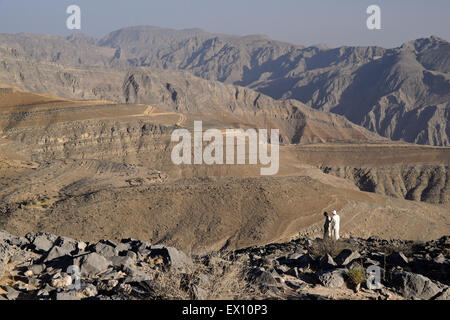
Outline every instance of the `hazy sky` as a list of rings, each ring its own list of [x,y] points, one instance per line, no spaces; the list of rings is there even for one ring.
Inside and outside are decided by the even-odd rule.
[[[74,31],[66,29],[66,8],[73,3],[81,7],[82,19],[81,31],[99,38],[110,32],[126,26],[141,25],[151,25],[178,29],[191,28],[200,28],[212,32],[242,35],[251,34],[265,34],[275,39],[303,45],[326,44],[334,46],[343,45],[380,45],[386,47],[397,46],[404,42],[426,36],[435,35],[450,40],[450,0],[369,0],[197,0],[38,0],[0,0],[0,33],[16,33],[20,32],[68,35]],[[368,30],[366,26],[366,9],[371,3],[381,6],[381,18],[382,30]]]

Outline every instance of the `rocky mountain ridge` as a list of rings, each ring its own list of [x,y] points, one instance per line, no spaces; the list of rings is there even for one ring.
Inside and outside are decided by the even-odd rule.
[[[286,143],[315,142],[336,140],[375,141],[383,141],[382,137],[352,123],[341,116],[313,110],[295,100],[275,100],[267,96],[247,88],[201,79],[188,73],[165,70],[155,71],[150,68],[112,69],[98,67],[93,69],[81,67],[69,69],[59,64],[38,61],[0,48],[0,56],[3,52],[5,58],[0,66],[0,82],[22,90],[44,92],[68,99],[106,100],[130,104],[146,104],[166,110],[194,115],[199,114],[218,120],[228,117],[236,118],[236,122],[246,122],[256,127],[268,127],[280,129],[282,141]]]
[[[399,166],[364,168],[344,167],[322,167],[323,172],[335,175],[339,177],[352,180],[363,191],[374,192],[400,198],[404,198],[409,200],[424,201],[434,203],[441,203],[445,204],[450,203],[450,190],[447,182],[450,178],[449,166],[417,165],[401,165]]]
[[[318,239],[298,239],[290,242],[190,257],[175,248],[157,245],[134,239],[123,239],[119,242],[104,240],[94,243],[85,242],[45,233],[30,233],[23,237],[14,236],[4,231],[0,231],[0,300],[32,299],[45,300],[82,300],[209,299],[276,299],[314,300],[343,299],[395,300],[400,299],[449,300],[448,253],[450,242],[448,237],[425,243],[418,243],[395,240],[384,240],[374,237],[367,239],[354,238],[331,242]],[[369,267],[379,267],[379,279],[366,281],[370,276]],[[366,283],[380,283],[375,288]]]
[[[141,26],[122,29],[111,33],[99,41],[82,35],[72,36],[66,39],[60,37],[22,34],[16,35],[0,35],[0,42],[4,47],[12,48],[21,54],[43,61],[73,66],[95,66],[120,68],[137,67],[149,67],[155,70],[162,69],[183,70],[203,78],[248,87],[277,99],[295,99],[313,108],[343,115],[353,122],[390,139],[423,144],[446,146],[450,144],[449,111],[450,83],[450,45],[446,40],[433,36],[408,42],[398,48],[388,49],[377,47],[342,47],[338,48],[304,47],[272,40],[263,36],[252,36],[242,37],[212,34],[197,29],[177,30]]]

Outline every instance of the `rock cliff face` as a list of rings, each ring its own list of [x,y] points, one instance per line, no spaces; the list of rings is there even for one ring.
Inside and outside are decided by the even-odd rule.
[[[348,121],[344,117],[311,109],[296,100],[275,100],[267,96],[247,88],[200,79],[188,73],[171,71],[154,71],[148,68],[134,68],[125,70],[101,68],[80,68],[74,69],[51,63],[41,62],[3,50],[5,58],[0,68],[0,83],[6,83],[17,88],[45,92],[67,98],[106,100],[130,104],[145,104],[158,107],[165,110],[193,114],[202,114],[221,121],[228,117],[235,118],[237,122],[245,123],[254,127],[267,127],[280,129],[282,143],[301,143],[335,141],[382,141],[381,137]],[[22,108],[22,114],[15,114],[15,118],[5,115],[0,121],[4,123],[4,128],[11,126],[7,122],[19,123],[21,117],[39,117],[38,115],[25,114],[27,108]],[[50,115],[42,113],[40,117]]]
[[[323,172],[331,174],[354,181],[357,186],[363,191],[373,192],[412,200],[446,204],[450,203],[450,171],[448,165],[404,165],[400,166],[360,168],[348,167],[322,167]]]
[[[375,47],[343,47],[332,49],[296,46],[271,40],[261,36],[243,37],[231,37],[220,35],[210,35],[200,32],[190,36],[187,32],[140,27],[127,29],[110,34],[99,42],[103,46],[118,48],[134,56],[133,64],[189,71],[200,77],[246,86],[276,98],[289,98],[296,99],[316,109],[334,112],[383,136],[396,140],[435,145],[450,145],[449,137],[450,59],[450,44],[443,39],[432,37],[409,42],[398,48],[386,49]]]
[[[208,33],[198,29],[180,30],[163,29],[154,27],[132,27],[115,31],[98,41],[86,36],[72,36],[67,39],[52,36],[30,35],[0,35],[0,42],[5,47],[12,48],[16,54],[24,55],[42,61],[80,67],[93,66],[121,68],[128,67],[150,67],[154,69],[184,70],[203,78],[248,87],[277,99],[282,98],[295,99],[313,108],[343,115],[353,122],[390,139],[425,144],[446,146],[450,144],[449,112],[450,86],[450,44],[446,41],[434,36],[409,42],[397,48],[387,49],[376,47],[341,47],[337,48],[303,47],[272,40],[264,36],[239,37]],[[61,81],[72,82],[77,80],[63,75]],[[98,93],[106,88],[95,88]],[[21,78],[19,72],[14,77]]]

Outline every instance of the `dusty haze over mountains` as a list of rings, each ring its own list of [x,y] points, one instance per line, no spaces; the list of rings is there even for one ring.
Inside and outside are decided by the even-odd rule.
[[[65,27],[66,8],[73,4],[80,6],[82,14],[81,32],[100,38],[113,30],[139,25],[151,25],[177,29],[198,28],[216,33],[241,35],[264,34],[271,38],[300,45],[308,45],[325,44],[333,46],[352,45],[376,45],[388,48],[396,47],[409,40],[435,35],[450,40],[450,22],[448,18],[450,3],[446,0],[379,0],[375,2],[367,0],[344,0],[340,1],[326,0],[285,0],[278,2],[267,0],[229,0],[225,2],[205,0],[190,2],[182,0],[132,0],[125,2],[118,0],[78,0],[74,2],[69,0],[42,0],[38,1],[22,0],[0,0],[0,31],[8,33],[31,32],[45,34],[69,35],[75,31]],[[365,12],[370,5],[379,5],[381,9],[381,30],[368,30],[365,23],[369,15]]]
[[[201,78],[247,87],[277,99],[295,99],[313,108],[342,115],[353,122],[390,139],[423,144],[446,146],[450,145],[449,110],[450,84],[450,46],[448,41],[434,36],[405,43],[400,48],[388,49],[377,47],[342,47],[329,49],[325,47],[303,47],[272,40],[264,36],[254,36],[242,37],[213,34],[197,29],[175,30],[152,27],[130,27],[113,32],[99,40],[80,34],[70,36],[66,39],[60,37],[23,34],[15,35],[1,34],[0,39],[2,46],[15,49],[14,53],[32,58],[39,62],[48,62],[79,67],[93,66],[118,68],[143,67],[187,71]],[[33,82],[30,74],[21,83]],[[109,98],[96,92],[96,97]]]
[[[323,211],[336,209],[343,215],[343,235],[367,237],[374,234],[384,237],[429,240],[449,233],[450,173],[450,47],[448,41],[435,37],[414,40],[394,49],[375,47],[303,47],[273,40],[265,36],[242,37],[208,33],[199,29],[177,30],[141,26],[117,30],[99,40],[80,34],[66,37],[30,34],[0,34],[0,164],[0,226],[18,235],[31,231],[46,231],[89,240],[131,237],[175,246],[189,252],[207,252],[224,248],[236,248],[287,240],[300,235],[320,235]],[[205,128],[276,128],[280,130],[280,171],[275,177],[260,177],[258,165],[175,166],[170,160],[172,131],[177,128],[192,129],[194,120],[202,120]]]
[[[176,30],[145,26],[117,30],[100,39],[77,33],[68,37],[34,34],[0,34],[0,299],[242,299],[449,299],[450,163],[450,42],[434,36],[410,41],[397,48],[298,46],[257,35],[243,37],[209,33],[200,29]],[[246,129],[277,129],[280,137],[270,138],[268,145],[273,162],[276,139],[279,144],[278,171],[270,176],[261,175],[261,169],[269,165],[248,163],[255,151],[249,146],[244,151],[245,164],[174,164],[172,153],[176,144],[171,135],[179,128],[194,136],[200,133],[193,124],[202,121],[202,130],[215,129],[217,140],[240,137]],[[339,240],[323,240],[323,212],[337,210],[341,218]],[[383,270],[382,290],[375,290],[364,284],[367,268],[377,265]],[[76,265],[80,271],[80,287],[72,287],[73,279],[69,270]],[[214,149],[214,155],[222,150],[225,160],[229,149]],[[243,129],[232,134],[227,129]],[[201,147],[211,147],[205,139]]]
[[[234,308],[233,316],[245,315],[281,319],[270,300],[450,300],[450,25],[448,0],[325,0],[317,1],[227,0],[129,0],[0,0],[0,300],[11,300],[158,300],[152,307],[173,318],[203,316],[217,318]],[[205,303],[177,302],[172,308],[160,300],[209,300]],[[210,300],[237,300],[220,306]],[[333,306],[332,317],[341,312]],[[285,303],[278,310],[288,310]]]

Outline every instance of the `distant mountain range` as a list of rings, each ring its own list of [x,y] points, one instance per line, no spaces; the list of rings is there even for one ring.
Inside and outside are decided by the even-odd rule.
[[[111,33],[99,40],[86,35],[75,34],[67,38],[56,36],[25,34],[0,34],[0,48],[12,55],[25,56],[37,61],[75,67],[104,67],[122,70],[134,67],[149,67],[154,70],[160,69],[183,70],[208,80],[217,80],[225,83],[248,87],[276,99],[295,99],[313,108],[342,115],[354,123],[393,140],[404,140],[412,143],[450,146],[450,45],[448,41],[434,36],[409,42],[397,48],[389,49],[378,47],[350,47],[328,48],[324,46],[305,47],[272,40],[265,36],[256,35],[243,37],[209,33],[198,29],[178,30],[142,26],[122,29]],[[11,72],[5,62],[0,61],[0,73]],[[20,72],[14,76],[20,83]]]

